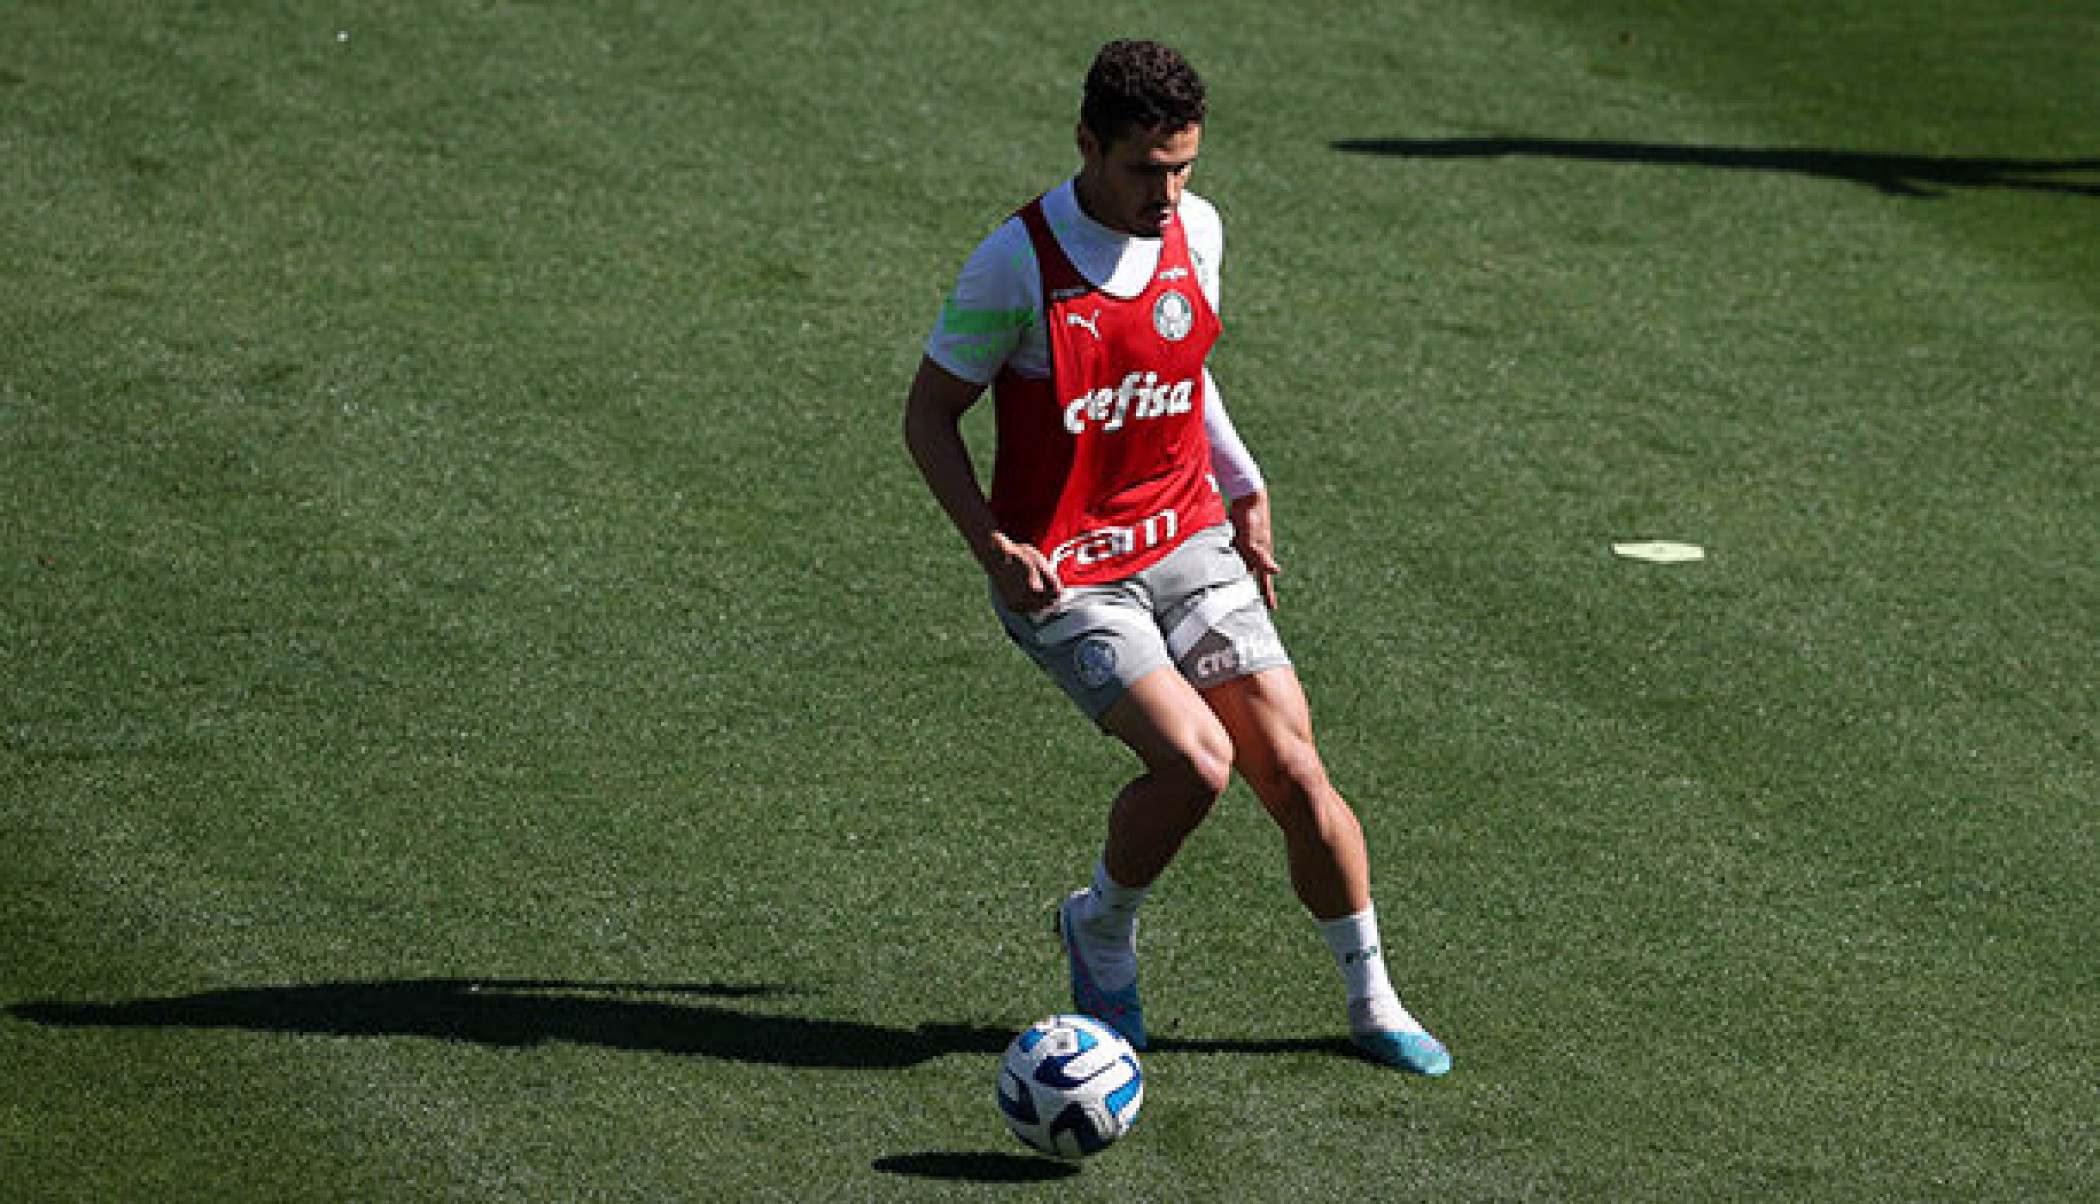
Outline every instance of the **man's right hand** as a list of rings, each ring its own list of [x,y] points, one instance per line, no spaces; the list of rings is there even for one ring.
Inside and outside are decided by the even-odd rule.
[[[979,484],[959,427],[963,415],[985,391],[985,384],[959,378],[928,357],[923,359],[905,402],[904,438],[923,477],[990,579],[999,599],[1015,613],[1035,613],[1055,605],[1062,586],[1052,562],[1035,546],[1012,539],[1000,530]]]
[[[986,570],[1000,599],[1010,609],[1017,613],[1033,613],[1052,607],[1059,598],[1062,586],[1054,567],[1046,556],[1033,545],[1013,540],[1002,533],[994,533],[992,553],[987,557]]]

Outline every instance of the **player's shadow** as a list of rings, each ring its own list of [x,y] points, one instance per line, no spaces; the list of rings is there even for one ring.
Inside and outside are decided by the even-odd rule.
[[[908,1029],[829,1019],[788,1016],[730,1006],[723,1002],[793,993],[788,987],[697,984],[599,983],[522,979],[427,978],[238,988],[110,1002],[33,1001],[10,1005],[7,1012],[26,1021],[53,1026],[206,1028],[355,1037],[417,1037],[518,1048],[555,1041],[795,1067],[899,1070],[954,1053],[998,1054],[1012,1036],[1004,1029],[962,1024],[930,1024]]]
[[[1510,157],[1555,158],[1631,165],[1787,172],[1868,186],[1888,196],[1935,200],[1951,189],[2004,189],[2100,198],[2100,158],[2023,158],[1921,155],[1782,147],[1766,148],[1668,144],[1651,142],[1514,137],[1425,139],[1391,138],[1340,139],[1329,144],[1333,149],[1347,153],[1412,159],[1490,159]],[[2064,179],[2075,173],[2095,174],[2095,179]]]
[[[524,1047],[555,1041],[795,1067],[854,1069],[903,1069],[955,1053],[998,1055],[1013,1036],[1009,1029],[969,1024],[930,1024],[900,1028],[850,1021],[774,1014],[713,1002],[792,995],[795,989],[776,985],[601,983],[547,979],[421,978],[236,988],[105,1002],[43,1000],[10,1004],[6,1011],[18,1019],[43,1025],[77,1027],[234,1029],[258,1032],[357,1037],[418,1037],[504,1047]],[[1341,1039],[1169,1039],[1154,1041],[1155,1052],[1210,1054],[1350,1053]]]
[[[951,1054],[997,1055],[1013,1036],[1006,1028],[959,1024],[924,1024],[910,1029],[836,1020],[778,1015],[715,1003],[795,994],[792,988],[771,985],[604,983],[543,979],[424,978],[236,988],[106,1002],[42,1000],[11,1004],[6,1012],[25,1022],[64,1027],[232,1029],[256,1032],[378,1038],[412,1037],[521,1048],[556,1041],[801,1068],[903,1070]],[[906,1177],[988,1183],[1040,1182],[1068,1177],[1078,1168],[1048,1159],[996,1152],[936,1151],[882,1157],[873,1164],[876,1171]],[[1154,1042],[1154,1051],[1203,1054],[1348,1053],[1348,1043],[1331,1039],[1167,1039]]]

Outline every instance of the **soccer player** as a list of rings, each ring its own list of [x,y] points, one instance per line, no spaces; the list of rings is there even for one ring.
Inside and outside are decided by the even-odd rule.
[[[997,228],[967,260],[931,338],[905,404],[905,440],[925,481],[988,576],[992,606],[1009,634],[1097,725],[1133,751],[1143,770],[1113,801],[1091,888],[1073,892],[1057,911],[1076,1009],[1108,1022],[1141,1049],[1146,1046],[1135,939],[1139,902],[1239,772],[1282,830],[1293,887],[1331,949],[1344,979],[1351,1036],[1371,1059],[1420,1074],[1445,1074],[1452,1059],[1403,1005],[1389,980],[1370,892],[1365,841],[1356,814],[1330,782],[1313,738],[1307,701],[1271,620],[1277,572],[1265,481],[1228,417],[1205,360],[1217,336],[1222,227],[1216,209],[1186,188],[1208,111],[1202,81],[1178,51],[1151,41],[1115,41],[1101,48],[1086,77],[1077,136],[1081,169]],[[959,423],[989,385],[995,395],[996,435],[992,492],[981,489]]]

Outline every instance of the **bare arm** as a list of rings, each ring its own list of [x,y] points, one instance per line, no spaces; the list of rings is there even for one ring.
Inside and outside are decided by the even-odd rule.
[[[1053,605],[1062,587],[1052,566],[1038,548],[1012,539],[1000,530],[975,471],[960,429],[961,416],[980,398],[986,386],[957,377],[928,358],[923,360],[908,393],[904,417],[904,439],[922,476],[1005,603],[1016,611],[1031,612]]]

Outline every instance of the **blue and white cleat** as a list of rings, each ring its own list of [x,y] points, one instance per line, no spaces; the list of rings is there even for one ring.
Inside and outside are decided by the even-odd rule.
[[[1057,908],[1056,927],[1069,964],[1072,1002],[1076,1011],[1101,1021],[1113,1029],[1138,1051],[1147,1050],[1148,1042],[1137,982],[1116,990],[1109,990],[1100,986],[1081,951],[1072,910],[1089,892],[1080,889],[1071,893]]]
[[[1446,1075],[1454,1065],[1450,1053],[1439,1040],[1424,1030],[1397,1002],[1385,1006],[1376,1000],[1358,1000],[1350,1004],[1352,1042],[1370,1059],[1388,1067],[1431,1077]]]

